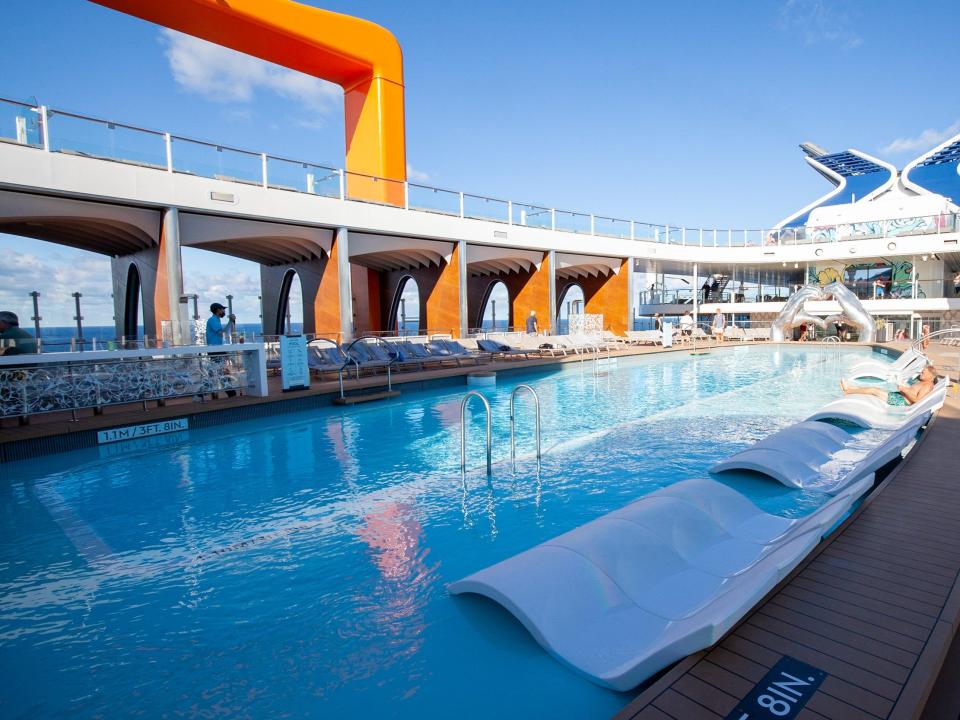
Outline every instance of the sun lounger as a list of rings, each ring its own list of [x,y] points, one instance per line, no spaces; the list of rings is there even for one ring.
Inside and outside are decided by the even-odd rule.
[[[712,473],[747,470],[766,475],[789,487],[814,490],[835,494],[901,456],[902,452],[912,443],[925,417],[918,416],[868,450],[860,446],[856,437],[835,426],[813,421],[798,423],[768,437],[718,463],[711,468]]]
[[[540,355],[539,351],[521,348],[517,348],[488,339],[478,340],[478,347],[485,352],[487,352],[494,356],[501,357],[529,357],[532,355]]]
[[[915,377],[928,363],[926,356],[911,347],[905,351],[892,363],[888,363],[877,360],[866,360],[854,365],[847,374],[847,379],[854,380],[865,378],[874,378],[893,381],[902,382],[909,378]]]
[[[315,340],[308,343],[307,348],[307,357],[309,370],[319,374],[330,373],[338,373],[347,363],[348,359],[339,346],[334,343],[320,340]]]
[[[919,402],[909,406],[890,406],[876,398],[866,395],[856,395],[846,396],[828,404],[806,419],[820,421],[839,420],[867,428],[896,429],[917,418],[926,418],[931,413],[941,408],[946,398],[946,392],[949,386],[949,378],[945,377],[938,380],[933,390]]]
[[[450,593],[476,593],[493,599],[514,614],[541,645],[557,659],[601,685],[625,692],[675,661],[715,643],[817,545],[828,521],[836,521],[857,498],[852,491],[832,500],[806,518],[794,521],[767,515],[745,501],[731,501],[729,490],[712,481],[693,481],[699,483],[686,492],[683,482],[656,492],[614,512],[452,584]],[[872,483],[872,476],[858,485],[861,492]]]

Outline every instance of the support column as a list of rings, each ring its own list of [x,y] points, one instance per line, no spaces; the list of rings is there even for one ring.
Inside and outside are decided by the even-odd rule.
[[[418,288],[422,294],[427,292],[425,306],[425,329],[422,322],[420,327],[430,332],[450,333],[455,337],[462,337],[462,324],[467,321],[466,312],[461,309],[465,304],[466,272],[461,273],[461,265],[465,266],[465,243],[458,241],[454,246],[450,258],[442,265],[435,283],[429,289],[422,286]]]
[[[181,311],[181,298],[183,294],[182,264],[179,223],[179,209],[170,207],[163,210],[154,303],[157,337],[162,337],[162,320],[169,320],[174,344],[187,344],[191,339],[188,325],[184,321],[184,315]],[[182,306],[186,307],[185,297]]]
[[[636,315],[636,305],[637,299],[636,294],[635,271],[635,258],[627,258],[628,269],[627,284],[627,325],[626,330],[630,331],[634,329],[634,323]]]
[[[350,263],[349,258],[349,233],[347,228],[338,228],[334,236],[330,260],[336,269],[336,277],[338,302],[336,308],[341,342],[347,343],[352,341],[354,335]],[[333,316],[329,308],[326,315]],[[315,309],[319,319],[319,310]]]
[[[549,305],[549,328],[551,334],[555,333],[558,327],[557,322],[556,272],[555,274],[556,262],[556,254],[554,250],[549,250],[545,263],[548,267],[549,295],[548,299]]]
[[[469,276],[467,266],[467,244],[463,241],[458,241],[455,251],[458,262],[459,302],[459,315],[460,321],[459,334],[460,338],[467,337],[469,331],[468,285]]]
[[[630,267],[630,259],[623,259],[618,272],[612,273],[604,279],[598,281],[584,280],[581,284],[585,297],[585,313],[604,315],[604,327],[619,335],[623,335],[628,328],[628,295]]]
[[[698,317],[699,313],[699,304],[700,300],[699,296],[700,290],[698,262],[694,262],[693,267],[693,285],[694,289],[693,294],[693,312],[694,326],[698,325],[699,321]]]

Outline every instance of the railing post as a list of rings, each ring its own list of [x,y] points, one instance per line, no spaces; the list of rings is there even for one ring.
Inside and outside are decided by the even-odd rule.
[[[727,234],[728,234],[727,242],[727,246],[730,247],[732,246],[732,229],[728,228]]]
[[[267,156],[265,153],[261,153],[261,165],[262,183],[262,187],[267,188],[268,186],[268,165]]]
[[[409,211],[409,182],[405,180],[403,185],[404,193],[404,209]]]
[[[703,247],[703,238],[704,232],[703,228],[699,228],[699,243],[700,247]]]
[[[681,228],[681,244],[685,246],[686,244],[686,227],[682,227],[684,228]]]
[[[172,173],[174,168],[173,164],[172,138],[169,132],[164,133],[165,150],[167,171]]]
[[[464,193],[459,191],[459,214],[460,218],[464,218],[465,215],[464,210]]]
[[[592,236],[595,235],[595,218],[594,214],[591,213],[589,217],[590,217],[590,233]]]
[[[717,232],[718,232],[716,228],[714,228],[713,231],[713,247],[717,247],[718,243],[717,236]]]
[[[339,194],[341,200],[345,200],[345,182],[344,171],[342,168],[338,169],[339,181]]]
[[[49,130],[48,123],[48,111],[46,105],[41,105],[39,108],[40,119],[41,123],[41,133],[44,152],[50,152]]]
[[[513,218],[512,216],[513,210],[513,206],[512,201],[508,200],[507,203],[507,224],[512,226],[513,222],[512,223]]]
[[[630,230],[630,239],[631,241],[635,240],[635,223],[632,219],[630,222],[629,220]]]
[[[665,224],[664,229],[664,242],[665,244],[669,244],[670,242],[669,238],[670,234],[670,226]]]
[[[551,230],[556,230],[556,224],[555,209],[550,209],[551,225]],[[551,272],[553,271],[551,267]]]
[[[745,228],[743,232],[744,234],[744,247],[748,247],[748,232],[750,232],[746,229]]]

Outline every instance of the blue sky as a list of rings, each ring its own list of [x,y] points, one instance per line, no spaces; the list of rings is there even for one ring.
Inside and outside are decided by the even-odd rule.
[[[960,2],[941,0],[927,2],[792,0],[762,2],[580,3],[515,2],[443,3],[361,1],[321,3],[323,7],[364,17],[393,30],[404,50],[410,178],[442,187],[636,220],[710,227],[768,226],[829,189],[803,162],[796,144],[809,139],[833,151],[853,146],[901,165],[960,128],[960,106],[953,77],[960,53],[949,31],[960,19]],[[49,105],[246,148],[339,165],[343,158],[342,100],[338,89],[214,49],[82,0],[47,0],[7,6],[0,37],[6,58],[0,96],[37,99]],[[0,303],[20,310],[33,286],[44,294],[44,314],[52,324],[69,324],[70,293],[77,288],[89,296],[88,322],[110,323],[108,278],[106,260],[29,240],[0,236],[0,245],[12,260],[0,267]],[[187,289],[211,301],[229,292],[243,298],[237,313],[255,321],[257,274],[254,265],[190,250],[185,257]]]

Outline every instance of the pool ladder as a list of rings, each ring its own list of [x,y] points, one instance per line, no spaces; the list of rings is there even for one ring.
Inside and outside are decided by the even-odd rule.
[[[478,397],[484,405],[486,425],[485,439],[486,443],[486,468],[488,476],[492,474],[492,410],[489,402],[483,394],[475,390],[467,392],[462,401],[460,410],[461,418],[460,439],[461,453],[461,472],[466,473],[466,409],[472,397]],[[515,403],[517,394],[522,390],[528,391],[534,399],[535,411],[535,426],[536,456],[539,464],[541,457],[541,426],[539,398],[534,388],[525,384],[520,384],[512,391],[510,399],[510,433],[511,461],[515,461]]]

